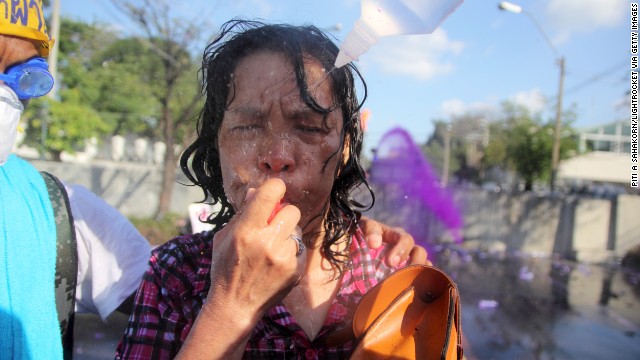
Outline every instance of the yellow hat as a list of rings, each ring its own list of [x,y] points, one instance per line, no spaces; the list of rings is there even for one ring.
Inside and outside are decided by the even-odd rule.
[[[0,34],[15,36],[31,39],[38,47],[41,56],[47,56],[51,47],[53,46],[53,41],[48,34],[42,9],[42,0],[22,0],[14,1],[0,0]]]

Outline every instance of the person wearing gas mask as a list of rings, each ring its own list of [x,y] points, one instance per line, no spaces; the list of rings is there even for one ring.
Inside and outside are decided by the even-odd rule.
[[[76,185],[63,185],[54,175],[41,173],[26,161],[11,153],[15,142],[20,118],[30,99],[46,95],[55,84],[45,59],[54,42],[47,33],[41,1],[30,1],[28,9],[15,2],[0,2],[0,35],[0,258],[0,357],[16,359],[59,359],[72,357],[73,343],[73,316],[76,311],[98,313],[104,319],[117,309],[125,312],[126,299],[132,297],[144,273],[151,249],[150,245],[131,223],[115,209],[94,194]]]
[[[43,358],[62,359],[63,351],[54,289],[56,252],[56,227],[53,210],[45,182],[40,173],[27,162],[10,153],[14,143],[19,119],[29,99],[45,95],[53,86],[54,82],[43,57],[48,55],[52,42],[47,33],[40,1],[33,1],[35,6],[27,9],[19,8],[11,3],[4,2],[5,11],[0,13],[0,227],[0,255],[3,259],[0,268],[0,350],[4,356],[15,359]]]

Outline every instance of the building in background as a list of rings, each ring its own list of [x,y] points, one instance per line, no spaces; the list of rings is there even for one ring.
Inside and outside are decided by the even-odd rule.
[[[631,129],[628,121],[620,120],[587,128],[580,132],[579,139],[579,149],[581,154],[587,151],[600,151],[621,154],[629,154],[631,145],[630,140]]]
[[[576,192],[603,197],[611,197],[623,193],[638,193],[637,189],[630,188],[630,167],[631,131],[629,122],[620,120],[599,125],[585,129],[579,132],[579,145],[580,155],[561,161],[558,178],[564,187]]]

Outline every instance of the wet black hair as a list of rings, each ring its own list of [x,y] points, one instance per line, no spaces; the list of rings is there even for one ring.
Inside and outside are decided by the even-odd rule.
[[[219,205],[221,209],[206,220],[218,229],[225,225],[234,215],[234,209],[224,193],[218,144],[218,135],[225,111],[233,98],[233,73],[237,65],[242,59],[259,51],[272,51],[282,54],[292,64],[302,100],[314,111],[326,117],[334,110],[340,108],[342,113],[341,145],[334,155],[341,159],[335,171],[335,179],[328,202],[328,209],[325,221],[325,235],[321,248],[323,256],[342,271],[348,258],[349,245],[342,253],[330,249],[346,235],[355,231],[361,212],[373,206],[375,198],[360,162],[363,139],[363,131],[360,124],[360,110],[366,98],[366,83],[355,66],[348,64],[339,68],[333,68],[339,49],[323,31],[312,25],[297,26],[285,24],[268,24],[258,21],[235,19],[223,24],[220,33],[205,49],[200,73],[203,82],[202,92],[205,97],[205,105],[198,118],[196,140],[181,154],[180,165],[188,179],[204,191],[204,201]],[[309,57],[318,61],[328,73],[334,101],[330,108],[325,108],[319,105],[310,93],[305,73],[304,60]],[[365,205],[353,198],[353,191],[363,184],[371,196],[371,202]],[[362,102],[358,101],[355,78],[360,80],[364,94]],[[349,151],[347,161],[342,161],[345,145]],[[347,236],[348,246],[352,237]]]

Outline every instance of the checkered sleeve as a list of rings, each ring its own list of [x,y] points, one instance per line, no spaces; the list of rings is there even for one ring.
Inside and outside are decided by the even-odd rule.
[[[193,300],[191,287],[192,279],[189,274],[194,274],[194,269],[189,262],[184,260],[190,251],[186,251],[178,242],[171,242],[153,252],[150,261],[150,266],[145,275],[136,296],[134,308],[127,328],[121,341],[116,350],[116,359],[171,359],[175,357],[188,334],[197,312],[201,306],[193,306],[199,302]]]

